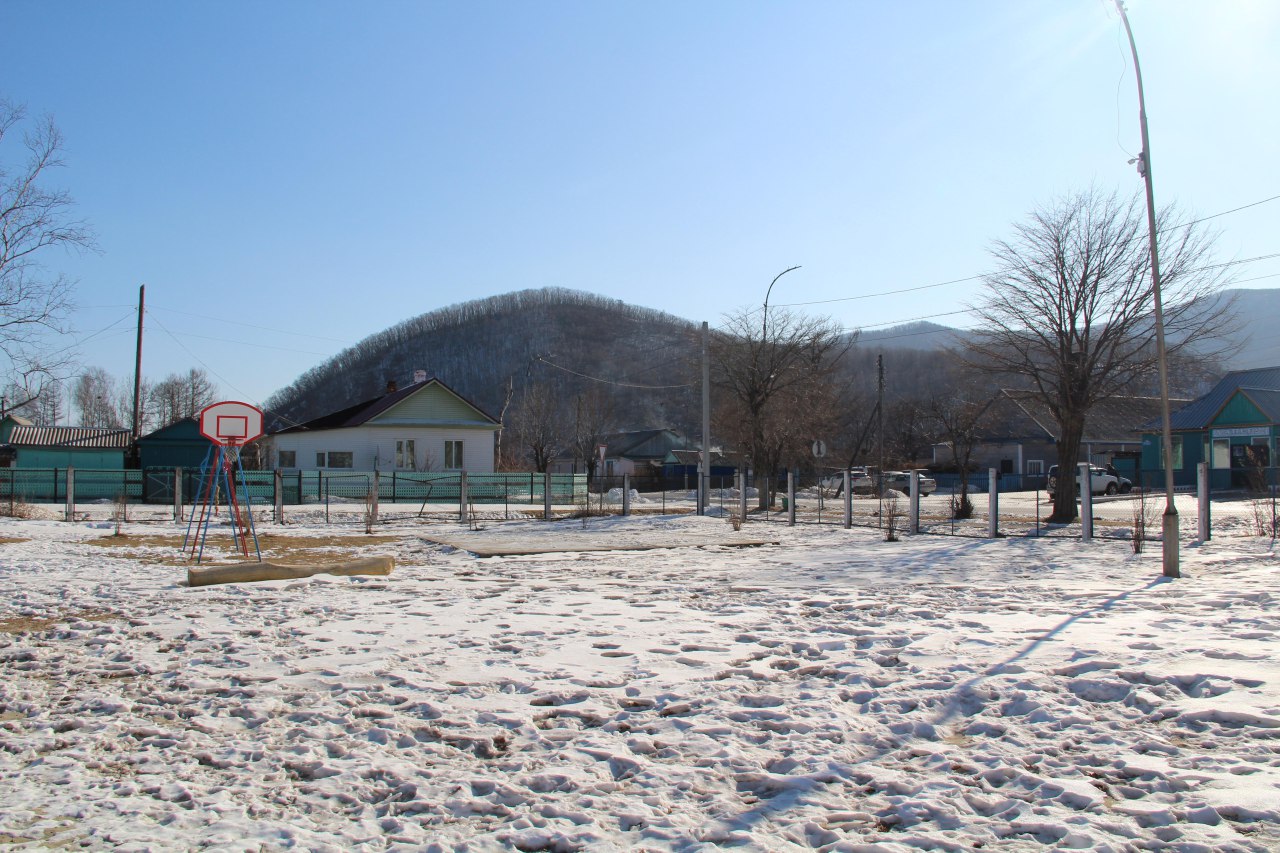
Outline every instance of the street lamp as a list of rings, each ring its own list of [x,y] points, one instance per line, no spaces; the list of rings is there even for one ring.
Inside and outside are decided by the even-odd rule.
[[[1168,375],[1157,243],[1157,228],[1153,189],[1150,147],[1141,73],[1134,38],[1122,0],[1114,0],[1127,34],[1132,54],[1138,91],[1140,125],[1142,149],[1137,158],[1138,168],[1144,180],[1148,220],[1158,366],[1161,400],[1163,448],[1162,456],[1165,478],[1166,506],[1162,521],[1163,575],[1174,579],[1181,576],[1179,565],[1179,520],[1175,503],[1171,419],[1168,386]]]
[[[762,345],[767,337],[767,318],[768,302],[772,288],[779,278],[791,271],[800,268],[800,264],[788,268],[779,273],[771,282],[766,292],[763,308],[762,335]]]

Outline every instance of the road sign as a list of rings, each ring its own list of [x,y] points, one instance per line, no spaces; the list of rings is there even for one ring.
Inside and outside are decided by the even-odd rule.
[[[203,409],[199,416],[199,425],[200,433],[216,444],[227,446],[232,445],[244,445],[262,435],[263,431],[263,412],[250,404],[236,401],[226,401],[212,404]]]
[[[815,440],[812,445],[812,453],[815,458],[823,458],[827,453],[827,447],[826,443],[820,440]]]

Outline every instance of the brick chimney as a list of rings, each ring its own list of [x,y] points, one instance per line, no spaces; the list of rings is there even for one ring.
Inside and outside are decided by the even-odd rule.
[[[396,392],[398,389],[397,384],[395,380],[388,380],[386,387],[386,394],[390,394]]]

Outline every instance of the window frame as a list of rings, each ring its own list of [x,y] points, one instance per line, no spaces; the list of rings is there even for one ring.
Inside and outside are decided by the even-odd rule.
[[[444,470],[464,470],[464,453],[463,440],[444,440]]]

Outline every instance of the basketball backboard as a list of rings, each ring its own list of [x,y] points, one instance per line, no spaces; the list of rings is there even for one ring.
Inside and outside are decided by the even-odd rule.
[[[199,416],[199,425],[200,433],[213,442],[222,445],[244,445],[263,434],[263,412],[252,405],[236,401],[227,401],[212,404],[203,409]]]

